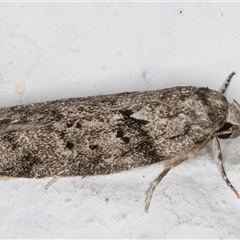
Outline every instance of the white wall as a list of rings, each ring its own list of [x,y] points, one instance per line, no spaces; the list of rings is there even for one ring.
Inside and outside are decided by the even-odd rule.
[[[65,3],[55,2],[47,3],[1,2],[0,7],[0,107],[70,97],[76,97],[136,90],[147,90],[182,85],[208,86],[213,89],[219,89],[228,74],[233,70],[237,72],[228,92],[229,99],[240,100],[240,3]],[[147,168],[107,176],[61,179],[46,191],[44,187],[50,179],[36,180],[19,179],[0,182],[0,238],[152,238],[232,238],[240,237],[240,202],[222,180],[212,155],[210,145],[192,159],[173,170],[157,188],[148,214],[143,213],[146,190],[161,170],[162,166],[151,166]],[[224,141],[222,146],[227,174],[236,188],[240,191],[240,164],[239,159],[240,141]]]

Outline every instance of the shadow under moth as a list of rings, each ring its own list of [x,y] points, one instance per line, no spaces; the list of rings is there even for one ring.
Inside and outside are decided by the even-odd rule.
[[[219,139],[235,138],[240,135],[240,105],[235,101],[229,103],[224,95],[232,77],[236,73],[232,72],[229,76],[220,92],[203,87],[174,87],[161,90],[138,92],[128,92],[117,94],[58,100],[40,103],[8,107],[0,109],[0,176],[31,178],[53,177],[53,179],[61,177],[99,175],[110,174],[156,163],[163,162],[165,168],[151,185],[147,193],[145,211],[147,212],[156,186],[171,169],[195,154],[203,148],[212,139],[214,156],[219,164],[223,179],[239,198],[240,196],[226,176],[223,165]]]

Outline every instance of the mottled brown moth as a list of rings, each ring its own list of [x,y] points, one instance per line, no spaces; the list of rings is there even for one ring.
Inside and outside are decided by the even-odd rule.
[[[224,94],[234,74],[234,71],[228,78],[222,90],[218,92],[205,87],[175,87],[161,90],[138,92],[128,92],[117,94],[58,100],[40,103],[8,107],[0,109],[0,176],[32,178],[54,177],[55,180],[60,177],[77,176],[100,175],[115,173],[160,162],[164,163],[165,169],[153,183],[147,193],[145,212],[148,210],[155,187],[171,169],[195,154],[213,139],[214,158],[218,161],[223,179],[239,198],[237,190],[232,186],[225,173],[223,165],[219,139],[235,138],[240,135],[240,108],[238,102],[229,103]]]

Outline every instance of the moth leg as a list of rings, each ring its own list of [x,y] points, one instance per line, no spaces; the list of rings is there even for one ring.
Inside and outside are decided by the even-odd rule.
[[[233,126],[228,129],[229,130],[220,131],[214,134],[216,135],[214,135],[215,137],[224,135],[231,134],[235,131],[237,130],[237,126],[233,125]]]
[[[147,213],[151,202],[152,196],[156,187],[167,173],[168,173],[171,168],[165,168],[161,174],[153,181],[148,191],[147,192],[146,202],[145,207],[145,212]]]
[[[198,152],[208,143],[209,139],[207,137],[207,139],[195,147],[186,152],[180,156],[176,156],[165,161],[165,168],[163,171],[152,183],[147,193],[147,195],[145,207],[145,212],[149,212],[148,211],[153,193],[156,187],[167,173],[171,170],[170,169],[180,164],[186,160],[190,157],[194,155]]]
[[[45,190],[49,190],[47,189],[61,178],[60,176],[54,176],[52,180],[50,180],[44,188]]]
[[[223,179],[226,183],[232,190],[237,196],[239,199],[240,197],[240,196],[238,192],[228,179],[225,172],[222,160],[222,154],[219,141],[217,137],[214,137],[213,140],[213,145],[214,157],[215,159],[218,163],[221,173]]]
[[[232,72],[228,77],[225,82],[224,85],[220,91],[221,94],[222,92],[223,96],[226,90],[229,85],[230,82],[232,78],[236,73],[234,72]]]

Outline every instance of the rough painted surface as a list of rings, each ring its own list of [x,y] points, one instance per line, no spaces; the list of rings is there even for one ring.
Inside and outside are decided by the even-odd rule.
[[[161,89],[177,86],[200,86],[218,90],[226,77],[233,69],[238,73],[227,93],[229,103],[234,98],[239,102],[240,45],[239,36],[240,8],[237,3],[185,3],[181,2],[169,3],[114,3],[63,3],[59,2],[39,3],[13,2],[0,2],[0,106],[11,106],[57,99],[132,91]],[[212,141],[206,147],[193,157],[172,170],[156,189],[148,215],[144,213],[144,204],[146,191],[151,182],[163,171],[161,163],[115,174],[90,177],[72,177],[62,178],[46,191],[44,187],[52,178],[33,179],[19,178],[7,181],[0,181],[0,238],[27,238],[31,239],[40,238],[75,238],[127,238],[144,239],[149,238],[160,239],[212,238],[223,239],[240,237],[240,202],[222,179],[212,154]],[[232,140],[220,140],[225,169],[229,178],[236,188],[240,190],[240,174],[239,154],[240,138]]]

